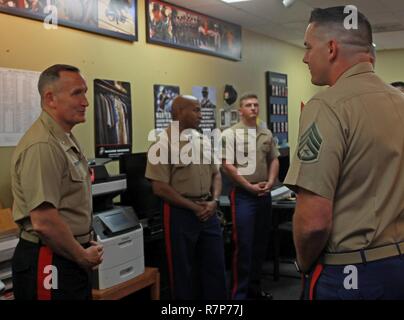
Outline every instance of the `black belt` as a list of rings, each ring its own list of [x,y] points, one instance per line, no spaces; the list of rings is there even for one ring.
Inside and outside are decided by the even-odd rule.
[[[190,200],[195,202],[196,201],[207,201],[212,200],[212,198],[211,194],[204,194],[206,195],[196,196],[183,196],[186,198]]]

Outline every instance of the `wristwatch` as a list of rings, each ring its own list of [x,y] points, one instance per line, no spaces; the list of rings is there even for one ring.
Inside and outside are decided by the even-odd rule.
[[[217,207],[221,206],[220,205],[220,199],[219,198],[215,198],[214,200],[216,203]]]
[[[295,260],[294,263],[296,270],[298,273],[302,273],[302,272],[298,264],[297,260]]]

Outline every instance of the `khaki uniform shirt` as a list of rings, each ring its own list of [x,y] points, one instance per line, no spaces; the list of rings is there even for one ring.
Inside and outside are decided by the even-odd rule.
[[[71,133],[70,138],[47,112],[43,111],[40,116],[22,138],[14,151],[11,167],[12,189],[14,199],[13,212],[14,220],[26,230],[31,231],[32,226],[28,218],[31,211],[45,202],[52,204],[59,212],[63,220],[68,224],[74,235],[82,235],[88,233],[90,229],[92,212],[91,184],[87,161],[80,149],[77,141]]]
[[[404,95],[383,82],[373,71],[370,63],[360,63],[347,70],[338,80],[335,85],[314,96],[303,109],[300,120],[299,144],[285,181],[286,186],[303,188],[328,199],[333,202],[333,225],[326,252],[344,252],[384,245],[404,241]]]
[[[243,175],[244,178],[251,183],[256,183],[266,181],[268,180],[268,166],[272,160],[276,158],[280,155],[270,130],[262,127],[254,128],[250,128],[240,122],[235,125],[223,131],[222,136],[222,159],[225,159],[237,168],[245,168],[248,166],[255,165],[255,169],[249,174]],[[248,132],[248,129],[256,130],[256,135],[255,137]],[[250,144],[248,138],[249,134],[251,139]],[[242,161],[240,160],[246,158]]]
[[[212,185],[212,175],[218,172],[218,166],[212,161],[213,153],[206,152],[210,149],[210,143],[204,143],[203,137],[194,130],[193,134],[195,138],[191,142],[187,141],[179,141],[179,150],[184,153],[191,154],[189,148],[193,145],[198,147],[199,152],[194,153],[200,160],[200,164],[190,163],[181,160],[179,156],[178,161],[174,161],[175,155],[173,158],[171,152],[172,148],[170,134],[171,136],[171,126],[160,135],[159,140],[150,147],[148,155],[148,159],[145,176],[149,179],[164,182],[168,184],[172,187],[180,194],[185,197],[199,197],[204,196],[210,193]],[[169,154],[166,158],[166,163],[160,163],[154,164],[150,161],[150,157],[154,154],[154,147],[158,147],[160,152],[155,152],[159,156],[163,153]]]

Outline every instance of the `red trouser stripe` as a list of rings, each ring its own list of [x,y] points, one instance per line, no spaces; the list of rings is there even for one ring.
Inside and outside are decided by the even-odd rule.
[[[53,253],[50,248],[45,246],[41,246],[39,253],[37,273],[37,299],[40,300],[51,300],[51,287],[50,289],[46,289],[44,285],[45,277],[51,275],[49,274],[45,274],[45,267],[52,265],[53,255]]]
[[[232,221],[232,231],[233,247],[234,245],[233,252],[233,262],[232,260],[233,268],[233,281],[232,298],[234,298],[238,288],[238,255],[239,251],[238,244],[238,239],[236,223],[236,217],[235,196],[235,190],[233,189],[230,194],[231,203]]]
[[[173,271],[172,250],[171,240],[170,227],[170,207],[168,203],[164,203],[163,213],[164,227],[165,236],[166,250],[167,262],[168,266],[169,278],[171,290],[172,297],[174,300],[174,275]]]
[[[311,277],[310,286],[309,296],[309,300],[313,300],[314,298],[314,289],[317,282],[320,276],[323,269],[323,265],[321,264],[317,264],[315,268]]]

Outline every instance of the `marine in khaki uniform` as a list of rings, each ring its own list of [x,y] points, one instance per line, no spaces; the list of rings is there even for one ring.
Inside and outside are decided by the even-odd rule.
[[[154,193],[164,200],[164,222],[166,250],[172,297],[176,299],[227,299],[224,256],[224,246],[220,224],[216,211],[221,191],[221,177],[217,167],[213,162],[210,146],[197,131],[201,118],[201,108],[197,99],[191,96],[179,96],[173,100],[172,111],[173,124],[159,135],[159,140],[149,148],[148,161],[145,175],[152,183]]]
[[[404,287],[403,260],[401,254],[404,250],[404,129],[404,96],[397,90],[386,84],[374,73],[372,65],[369,61],[369,51],[372,45],[372,31],[367,18],[358,12],[358,29],[344,29],[345,16],[343,7],[313,10],[305,36],[306,53],[303,61],[309,66],[313,84],[331,86],[317,94],[306,104],[301,115],[298,147],[285,182],[298,193],[293,223],[294,240],[297,253],[297,264],[305,275],[306,282],[304,297],[312,299],[404,299]]]
[[[278,159],[279,153],[270,130],[257,126],[257,118],[259,111],[259,103],[256,94],[245,94],[240,99],[240,106],[239,110],[241,121],[222,133],[222,163],[224,171],[234,183],[235,187],[232,191],[230,197],[232,208],[233,230],[233,256],[232,299],[272,299],[271,294],[262,290],[260,285],[262,265],[265,258],[268,244],[271,219],[271,189],[277,178],[279,169],[279,163]]]
[[[77,68],[65,65],[53,65],[40,74],[38,86],[41,97],[42,113],[21,139],[14,152],[11,166],[12,188],[14,198],[13,216],[21,231],[19,243],[15,251],[12,263],[14,296],[18,299],[58,300],[63,299],[91,299],[91,277],[90,270],[102,261],[103,247],[92,241],[90,233],[92,210],[91,186],[87,162],[76,139],[70,131],[77,124],[85,121],[85,113],[88,103],[86,98],[87,86]],[[50,286],[49,273],[53,278]]]

